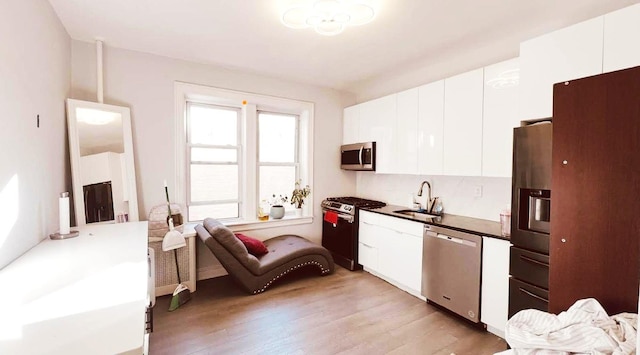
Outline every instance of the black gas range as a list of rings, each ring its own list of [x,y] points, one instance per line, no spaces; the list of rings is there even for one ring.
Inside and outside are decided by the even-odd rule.
[[[384,202],[353,197],[335,197],[333,198],[328,198],[322,201],[323,221],[322,245],[330,251],[334,259],[335,263],[350,270],[357,270],[363,268],[358,263],[358,208],[377,208],[387,206]]]

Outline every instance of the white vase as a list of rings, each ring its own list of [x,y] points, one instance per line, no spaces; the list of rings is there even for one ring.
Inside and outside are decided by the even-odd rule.
[[[303,213],[303,212],[302,208],[295,208],[295,216],[298,217],[302,217]]]
[[[270,210],[270,215],[272,219],[282,219],[285,213],[285,210],[283,206],[272,206]]]

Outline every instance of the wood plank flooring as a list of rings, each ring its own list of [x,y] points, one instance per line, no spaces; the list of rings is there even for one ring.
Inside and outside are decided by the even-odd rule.
[[[195,355],[218,354],[416,354],[458,355],[467,354],[491,354],[507,349],[504,340],[434,307],[363,271],[352,272],[337,266],[334,274],[323,277],[318,276],[316,269],[301,270],[282,279],[263,294],[249,295],[237,287],[228,276],[200,281],[191,301],[172,312],[167,311],[171,296],[158,297],[154,311],[154,331],[150,336],[150,354],[191,354]]]

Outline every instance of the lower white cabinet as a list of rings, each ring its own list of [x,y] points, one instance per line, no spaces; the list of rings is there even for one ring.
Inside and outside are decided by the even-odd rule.
[[[359,262],[369,271],[402,289],[416,296],[420,297],[422,274],[422,244],[423,224],[365,211],[359,211]]]
[[[483,237],[482,274],[481,301],[481,321],[487,325],[487,330],[499,336],[504,338],[505,327],[508,319],[509,275],[509,259],[510,245],[509,241],[487,237]]]
[[[379,271],[378,260],[379,262],[378,243],[378,235],[382,234],[383,230],[378,225],[373,222],[374,218],[370,218],[364,222],[362,216],[364,212],[360,212],[359,233],[358,258],[360,264],[366,268],[375,271]]]

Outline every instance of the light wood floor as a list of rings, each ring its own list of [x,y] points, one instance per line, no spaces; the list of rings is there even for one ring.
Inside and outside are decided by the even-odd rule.
[[[167,311],[171,296],[158,297],[154,312],[154,331],[150,336],[150,354],[286,354],[442,354],[492,354],[506,349],[506,343],[501,339],[432,306],[363,271],[352,272],[337,266],[334,275],[318,277],[315,269],[302,270],[280,281],[263,294],[249,295],[240,290],[228,276],[197,282],[197,292],[193,293],[191,301],[172,312]]]

